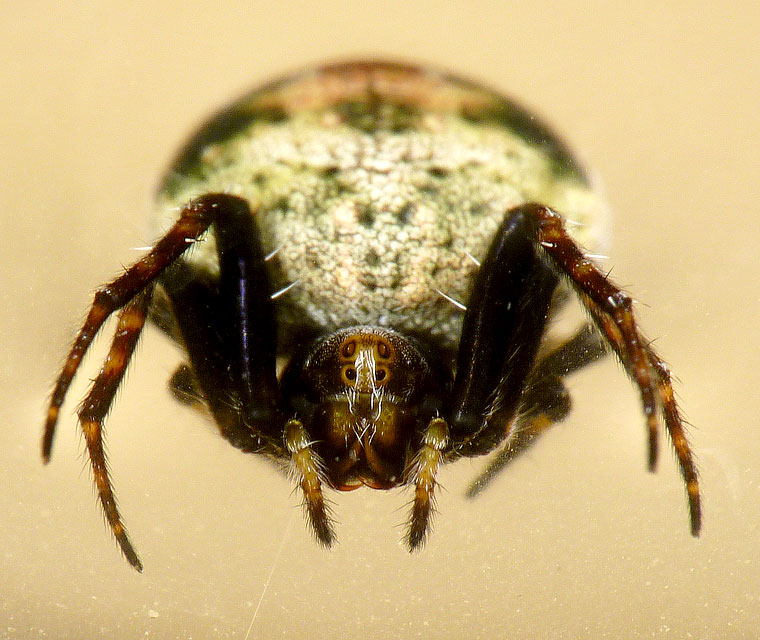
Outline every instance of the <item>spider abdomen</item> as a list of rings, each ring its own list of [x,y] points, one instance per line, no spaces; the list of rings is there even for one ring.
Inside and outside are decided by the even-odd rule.
[[[556,208],[580,224],[574,227],[582,244],[597,248],[604,233],[604,205],[590,187],[583,172],[558,138],[511,102],[477,85],[406,66],[353,64],[298,75],[245,96],[202,128],[176,161],[160,191],[154,232],[164,232],[176,220],[176,209],[201,193],[222,192],[241,196],[252,204],[265,252],[272,253],[267,270],[277,302],[277,320],[281,328],[308,323],[321,333],[352,325],[384,326],[429,337],[454,349],[461,331],[462,311],[471,294],[472,278],[507,210],[533,200]],[[185,259],[215,277],[218,269],[212,229],[208,239]]]

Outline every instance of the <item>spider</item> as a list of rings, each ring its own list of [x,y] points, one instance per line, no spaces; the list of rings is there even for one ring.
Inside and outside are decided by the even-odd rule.
[[[160,238],[146,255],[98,291],[51,395],[41,453],[48,462],[60,408],[85,354],[107,318],[118,311],[118,322],[108,357],[78,411],[98,495],[109,526],[128,562],[139,571],[143,568],[117,509],[103,446],[103,423],[148,318],[184,347],[188,362],[171,378],[176,397],[207,407],[222,436],[238,449],[285,462],[302,490],[306,518],[319,542],[330,547],[336,534],[323,489],[390,488],[410,484],[414,493],[405,541],[411,551],[424,544],[434,509],[437,473],[442,463],[501,450],[502,461],[526,446],[535,434],[566,417],[571,404],[562,379],[611,349],[640,392],[648,435],[650,471],[656,466],[659,420],[669,433],[686,486],[693,536],[700,534],[701,510],[697,472],[673,392],[669,370],[638,329],[630,297],[613,284],[579,246],[603,244],[604,208],[580,165],[558,137],[515,103],[477,84],[445,74],[395,63],[353,62],[308,70],[254,91],[206,123],[189,142],[170,169],[159,192],[153,230]],[[546,326],[571,293],[579,299],[591,321],[566,342],[549,350]]]

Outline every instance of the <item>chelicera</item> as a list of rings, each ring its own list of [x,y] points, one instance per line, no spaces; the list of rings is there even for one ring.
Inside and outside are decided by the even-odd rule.
[[[302,492],[307,519],[320,543],[330,546],[336,537],[323,490],[412,486],[414,495],[405,541],[411,551],[422,545],[429,530],[439,468],[443,463],[500,449],[502,461],[525,446],[535,434],[567,416],[571,404],[562,377],[597,359],[607,347],[616,355],[640,392],[649,440],[649,467],[655,468],[660,420],[670,437],[686,484],[693,536],[700,532],[701,512],[697,473],[673,392],[669,370],[638,329],[631,301],[579,248],[603,242],[604,207],[564,143],[531,115],[487,88],[442,74],[389,63],[351,63],[312,70],[259,89],[211,120],[193,137],[163,181],[153,222],[159,239],[148,253],[98,292],[54,388],[43,437],[43,458],[49,460],[57,420],[68,389],[92,341],[108,317],[118,312],[118,323],[108,357],[78,412],[100,501],[120,548],[134,568],[142,569],[115,502],[103,447],[103,423],[148,318],[184,347],[188,362],[171,378],[176,397],[206,406],[223,436],[237,449],[287,462]],[[547,325],[571,292],[577,296],[592,322],[562,344],[548,348]]]

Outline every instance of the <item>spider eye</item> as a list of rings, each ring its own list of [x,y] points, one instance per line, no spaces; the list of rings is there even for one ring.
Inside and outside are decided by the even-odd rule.
[[[379,358],[384,359],[388,359],[391,354],[391,350],[390,345],[386,342],[382,340],[378,340],[376,348],[377,354]]]
[[[376,382],[377,381],[382,381],[386,378],[387,374],[387,370],[384,368],[377,368],[375,375]]]
[[[345,383],[351,384],[356,381],[357,377],[357,371],[352,365],[348,365],[343,368],[342,372],[342,376]]]
[[[345,358],[351,358],[354,354],[356,350],[356,340],[350,340],[342,345],[341,350],[341,355]]]

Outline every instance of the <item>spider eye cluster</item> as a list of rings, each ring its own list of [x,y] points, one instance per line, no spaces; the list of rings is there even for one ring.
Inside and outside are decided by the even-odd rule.
[[[395,352],[389,341],[385,336],[372,333],[350,334],[339,347],[339,360],[341,364],[341,381],[347,387],[360,391],[371,392],[388,385],[392,378],[392,369],[396,364],[394,356]]]
[[[314,399],[318,401],[351,392],[373,394],[390,394],[399,401],[410,401],[423,389],[430,374],[430,367],[416,342],[392,330],[377,327],[359,326],[341,330],[318,341],[303,362],[300,373],[305,387],[311,390]]]

